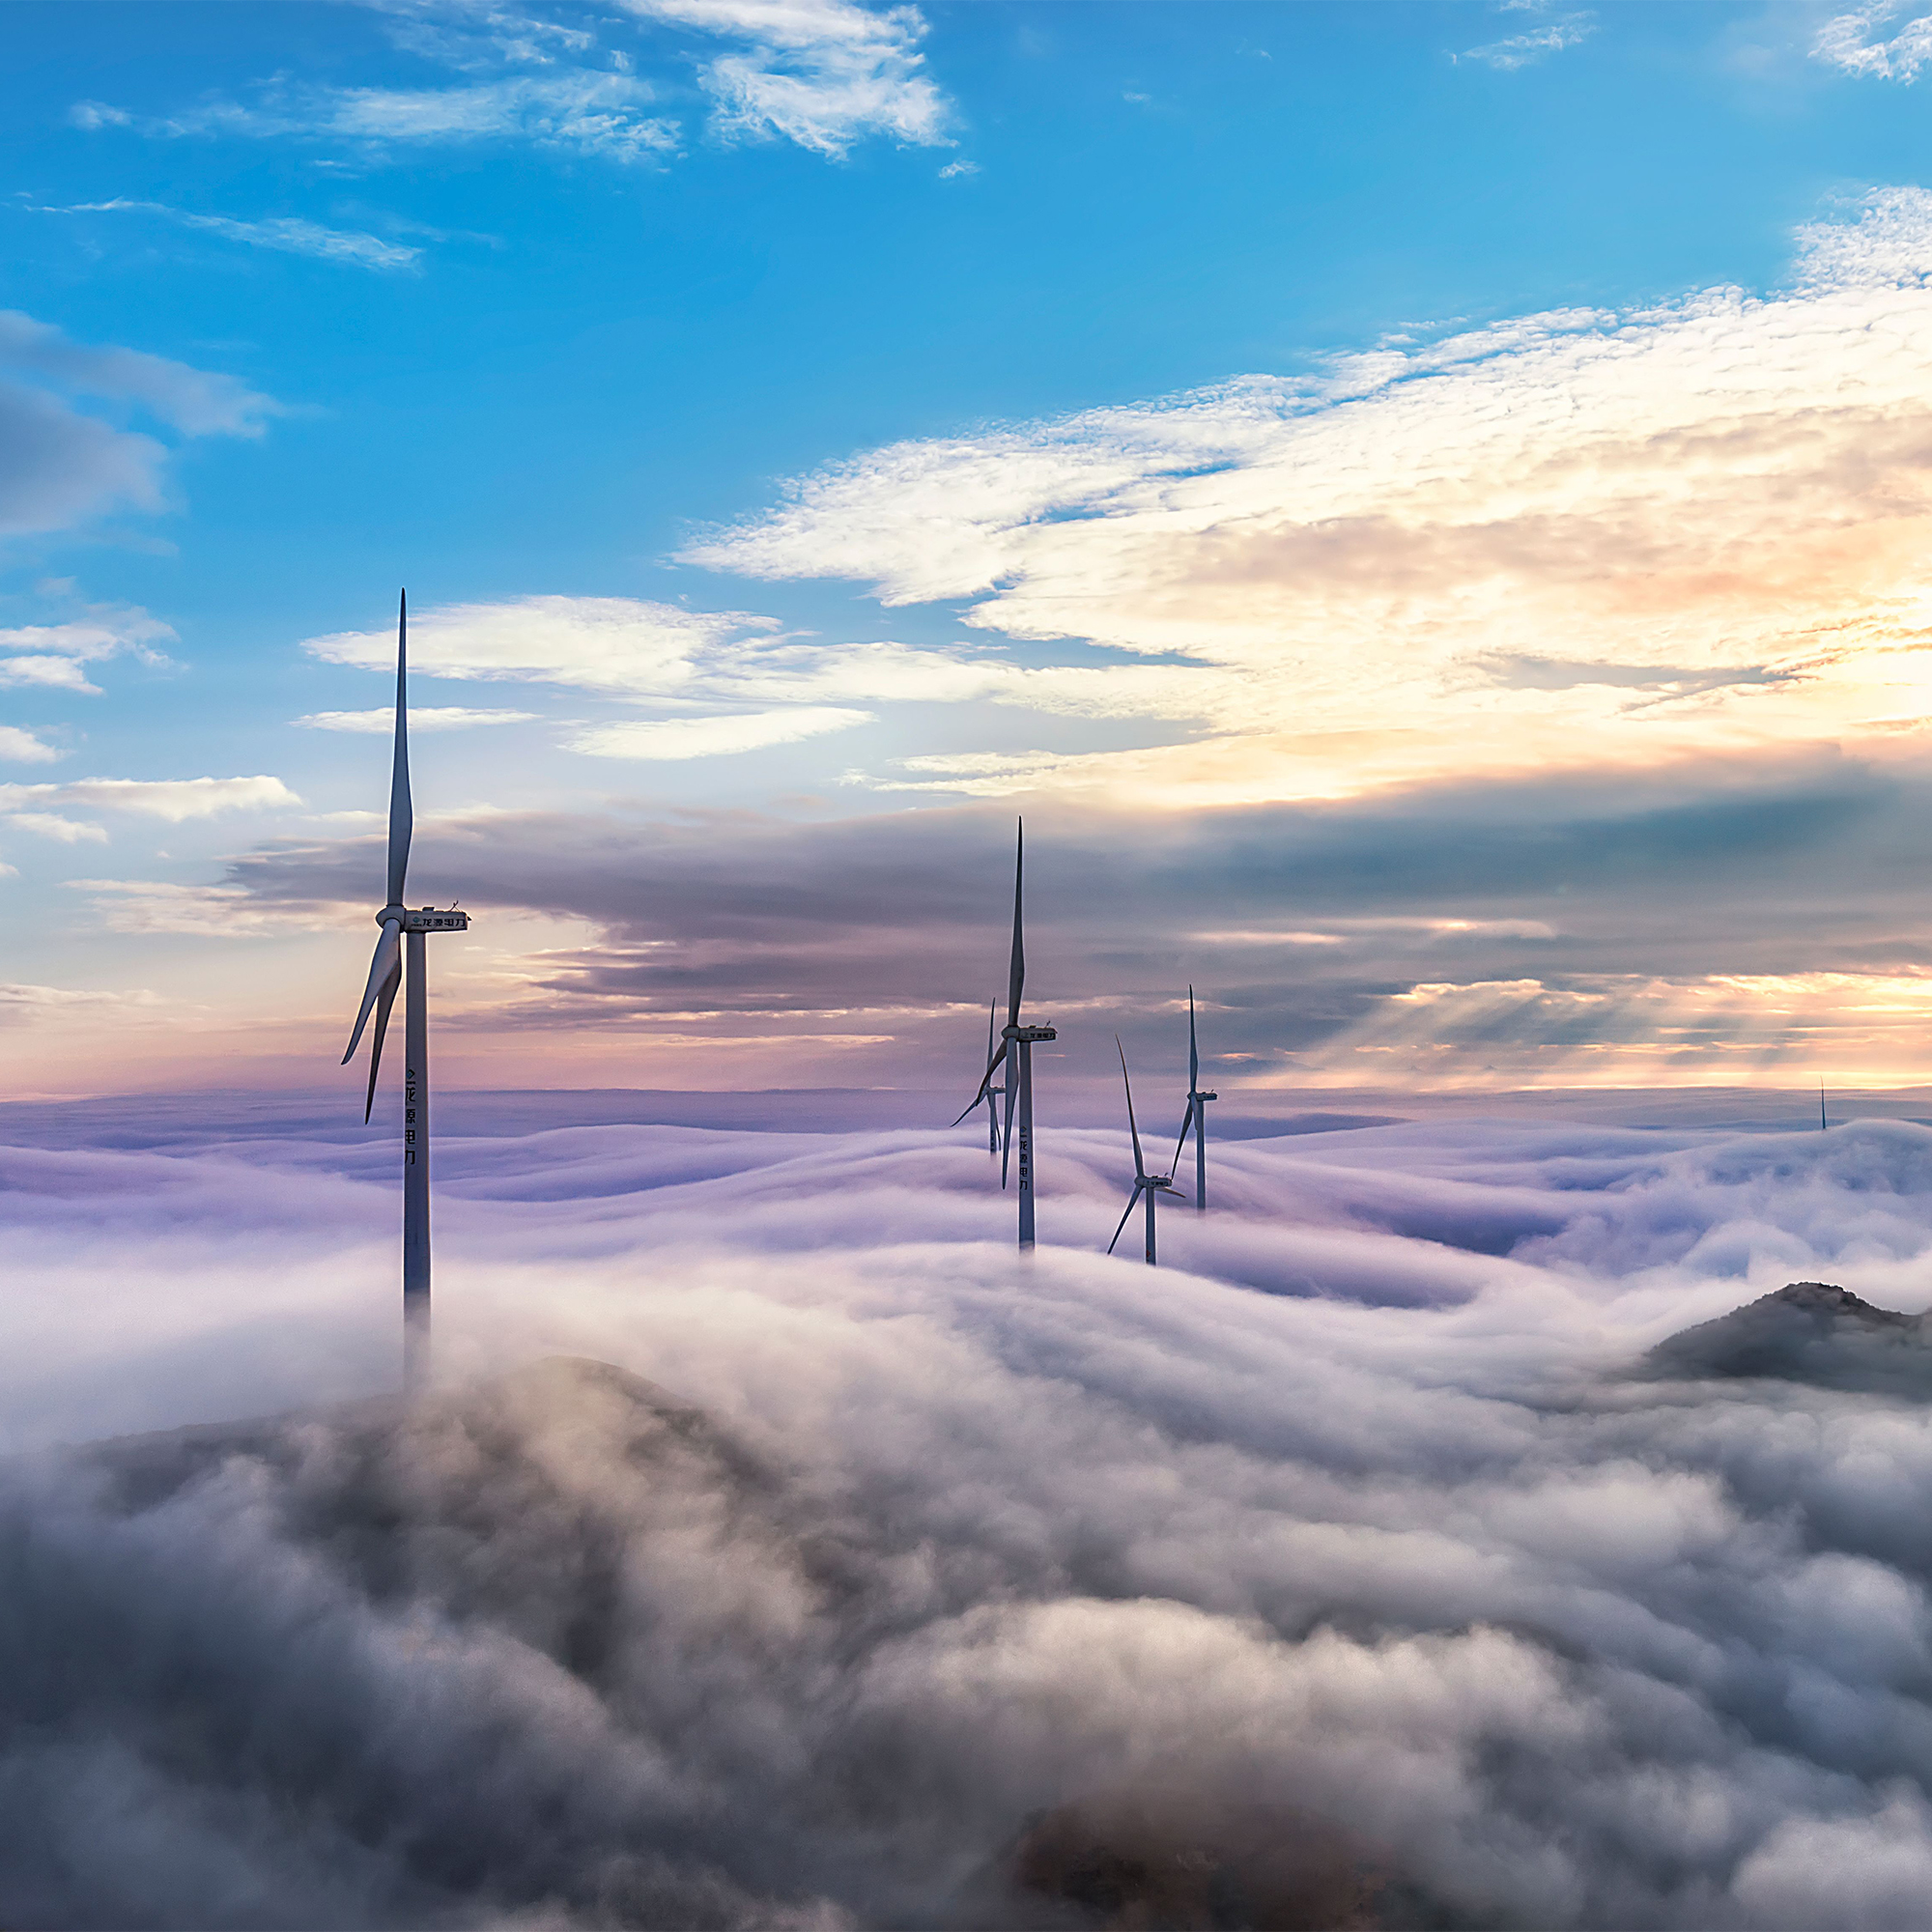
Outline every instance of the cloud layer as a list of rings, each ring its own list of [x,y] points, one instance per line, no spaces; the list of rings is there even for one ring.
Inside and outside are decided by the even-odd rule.
[[[1037,801],[1029,812],[1029,1007],[1062,1028],[1051,1078],[1111,1079],[1112,1034],[1165,1080],[1185,1049],[1184,989],[1200,990],[1204,1050],[1223,1086],[1369,1088],[1572,1086],[1896,1086],[1932,1077],[1927,1055],[1925,786],[1884,769],[1836,759],[1680,768],[1663,776],[1427,788],[1350,802],[1201,811],[1087,813]],[[511,915],[548,922],[532,952],[498,956],[486,981],[441,984],[440,1011],[485,1042],[599,1035],[611,1078],[639,1086],[869,1085],[932,1090],[976,1077],[987,1001],[1005,988],[1013,826],[1006,811],[972,806],[801,824],[745,812],[459,813],[418,825],[412,877],[475,911],[479,945]],[[237,860],[218,897],[265,915],[359,924],[382,869],[379,826],[346,839],[290,839]],[[754,1043],[756,1064],[710,1060],[711,1048]]]
[[[1020,1270],[983,1148],[946,1135],[772,1136],[590,1126],[519,1136],[444,1143],[438,1322],[450,1376],[515,1367],[545,1349],[602,1356],[674,1392],[670,1406],[611,1376],[531,1372],[398,1433],[381,1407],[9,1465],[0,1488],[8,1657],[6,1891],[33,1920],[240,1925],[521,1922],[834,1926],[1065,1922],[1051,1899],[1015,1895],[1015,1850],[1042,1812],[1104,1851],[1122,1828],[1252,1886],[1252,1836],[1265,1830],[1305,1876],[1337,1851],[1368,1861],[1385,1923],[1899,1928],[1918,1922],[1932,1849],[1918,1689],[1932,1665],[1925,1589],[1926,1415],[1916,1404],[1777,1384],[1628,1381],[1621,1373],[1652,1340],[1796,1275],[1837,1277],[1889,1306],[1922,1306],[1932,1133],[1890,1124],[1782,1139],[1466,1122],[1216,1148],[1220,1212],[1168,1217],[1175,1267],[1099,1259],[1126,1163],[1122,1135],[1056,1134],[1044,1148],[1047,1247]],[[293,1119],[268,1142],[222,1126],[140,1149],[104,1111],[43,1148],[5,1150],[9,1423],[23,1445],[379,1387],[395,1355],[392,1141]],[[261,1254],[285,1256],[265,1309]],[[99,1204],[75,1239],[73,1190]],[[83,1281],[99,1320],[71,1321]]]

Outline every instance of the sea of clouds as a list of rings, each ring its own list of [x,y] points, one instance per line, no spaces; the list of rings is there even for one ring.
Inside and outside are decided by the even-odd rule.
[[[449,1135],[438,1150],[438,1396],[412,1413],[383,1400],[398,1366],[393,1148],[294,1110],[271,1125],[42,1133],[0,1148],[0,1919],[56,1926],[685,1925],[813,1927],[1306,1922],[1486,1927],[1917,1926],[1932,1889],[1932,1410],[1908,1397],[1630,1375],[1653,1342],[1795,1279],[1835,1280],[1892,1309],[1932,1304],[1932,1130],[1873,1121],[1803,1135],[1509,1119],[1443,1120],[1225,1143],[1212,1150],[1213,1212],[1164,1211],[1161,1268],[1100,1253],[1123,1205],[1123,1135],[1067,1127],[1044,1143],[1040,1250],[1019,1260],[981,1132],[772,1132],[626,1123]],[[627,1373],[531,1366],[566,1354]]]

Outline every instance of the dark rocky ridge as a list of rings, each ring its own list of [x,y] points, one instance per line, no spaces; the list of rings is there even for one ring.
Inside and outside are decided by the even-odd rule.
[[[1717,1319],[1687,1329],[1656,1346],[1645,1358],[1644,1374],[1670,1379],[1776,1379],[1853,1392],[1883,1393],[1932,1399],[1932,1329],[1926,1318],[1878,1308],[1839,1286],[1800,1281]]]

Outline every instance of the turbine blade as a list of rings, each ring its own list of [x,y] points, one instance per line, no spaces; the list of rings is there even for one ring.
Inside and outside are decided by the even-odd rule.
[[[1189,1073],[1190,1094],[1199,1088],[1199,1065],[1195,1020],[1194,992],[1190,983],[1189,990],[1190,1039]]]
[[[399,905],[404,902],[407,867],[412,830],[412,813],[408,758],[406,666],[407,625],[407,602],[405,590],[399,610],[398,661],[394,727],[394,754],[388,826],[387,880],[387,904]]]
[[[973,1099],[952,1124],[955,1128],[975,1110],[982,1098],[986,1097],[993,1074],[1007,1055],[1009,1042],[1002,1038],[993,1054],[980,1087]]]
[[[1129,1200],[1106,1251],[1110,1256],[1113,1252],[1119,1238],[1141,1197],[1143,1190],[1141,1185],[1137,1182],[1130,1195]]]
[[[1005,1120],[1002,1137],[1002,1186],[1004,1191],[1008,1182],[1009,1162],[1011,1145],[1013,1118],[1016,1099],[1018,1058],[1016,1054],[1009,1064],[1008,1076],[1004,1086]]]
[[[348,1047],[340,1063],[346,1065],[355,1051],[370,1013],[384,981],[400,966],[401,929],[399,921],[385,921],[376,946],[368,981]]]
[[[1147,1179],[1142,1149],[1138,1136],[1131,1097],[1131,1091],[1123,1050],[1117,1034],[1117,1050],[1120,1054],[1134,1153],[1137,1182],[1143,1182]]]
[[[1022,920],[1023,850],[1023,821],[1020,821],[1016,840],[1015,885],[1013,927],[1009,971],[1009,1025],[1018,1026],[1025,977]]]
[[[1170,1168],[1170,1177],[1178,1174],[1180,1157],[1185,1148],[1186,1139],[1194,1119],[1196,1103],[1190,1092],[1188,1105],[1179,1135],[1176,1154]]]
[[[997,1030],[996,1023],[997,1001],[989,1002],[987,1051],[989,1064],[993,1054]]]
[[[390,1014],[402,979],[402,962],[399,955],[378,995],[375,1029],[372,1038],[372,1051],[365,1105],[365,1125],[371,1117],[382,1050]]]

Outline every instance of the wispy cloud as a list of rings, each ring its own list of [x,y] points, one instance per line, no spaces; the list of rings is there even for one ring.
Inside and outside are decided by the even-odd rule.
[[[516,140],[626,163],[662,160],[678,151],[684,136],[677,121],[651,108],[660,91],[636,71],[640,59],[662,58],[667,28],[699,44],[684,50],[712,104],[710,127],[723,140],[784,139],[835,159],[864,138],[882,137],[916,145],[945,144],[952,111],[918,50],[926,23],[913,6],[870,9],[847,0],[622,0],[624,22],[585,11],[574,20],[463,0],[378,0],[394,38],[420,56],[472,77],[460,86],[411,90],[264,84],[243,99],[221,96],[167,115],[142,115],[101,100],[81,100],[69,111],[73,126],[90,130],[127,129],[151,136],[286,137],[354,143],[374,156],[393,148]],[[697,50],[720,41],[735,44],[727,53]]]
[[[825,707],[800,707],[757,713],[652,721],[627,721],[582,729],[572,738],[573,749],[594,755],[624,758],[676,760],[740,753],[778,746],[846,729],[872,721],[872,714],[864,711]]]
[[[253,221],[188,212],[162,203],[116,198],[108,201],[42,208],[39,212],[61,214],[122,213],[154,214],[198,232],[208,233],[247,245],[376,270],[409,270],[418,268],[422,252],[418,247],[389,242],[366,233],[331,229],[301,217],[273,217]]]
[[[1811,57],[1855,75],[1912,83],[1932,56],[1932,14],[1911,17],[1886,38],[1882,33],[1909,10],[1897,0],[1877,0],[1873,3],[1831,17],[1817,31],[1810,49]]]
[[[412,615],[412,666],[421,674],[468,680],[546,682],[611,696],[699,703],[807,703],[838,700],[952,701],[1033,692],[1035,675],[992,655],[916,648],[899,642],[828,643],[781,632],[775,619],[742,611],[701,611],[638,599],[539,595],[495,603],[432,607]],[[307,640],[303,648],[325,661],[379,670],[393,667],[394,638],[386,631],[329,635]]]
[[[292,932],[340,929],[341,918],[332,910],[260,906],[241,888],[217,885],[185,886],[167,882],[84,878],[66,881],[70,889],[89,895],[103,924],[111,930],[138,934],[163,933],[203,935],[227,938],[285,935]]]
[[[876,11],[845,0],[622,0],[633,14],[744,42],[746,52],[722,56],[703,65],[700,79],[717,103],[713,126],[726,137],[784,138],[831,157],[842,156],[857,139],[879,134],[909,144],[931,145],[946,141],[951,113],[945,97],[925,73],[918,45],[926,28],[922,14],[911,5]]]
[[[221,779],[204,777],[186,780],[148,781],[108,778],[82,779],[62,783],[0,783],[0,812],[20,821],[43,806],[69,806],[129,812],[178,823],[238,810],[290,808],[300,804],[299,798],[277,778],[260,775]]]
[[[408,724],[412,733],[458,730],[483,726],[532,722],[538,714],[522,711],[426,706],[410,708]],[[358,711],[328,711],[307,715],[292,721],[296,725],[322,730],[386,736],[394,729],[394,708],[390,706]]]
[[[1582,43],[1598,31],[1597,15],[1589,10],[1554,12],[1549,0],[1504,0],[1503,12],[1528,14],[1534,22],[1517,33],[1463,51],[1459,58],[1480,62],[1499,70],[1512,71],[1529,66]]]
[[[375,152],[393,147],[419,147],[519,140],[630,163],[664,156],[678,145],[674,125],[641,112],[655,93],[645,82],[626,72],[575,70],[559,74],[515,75],[490,83],[418,90],[267,86],[249,103],[224,98],[168,116],[132,116],[99,102],[81,102],[71,112],[74,125],[86,128],[125,126],[147,135],[172,138],[227,136],[256,139],[293,137],[355,143]]]
[[[157,645],[175,640],[174,629],[136,607],[102,607],[93,608],[84,617],[63,623],[0,629],[0,684],[40,686],[98,696],[100,688],[89,681],[83,667],[127,652],[153,666],[165,666],[168,661]]]

